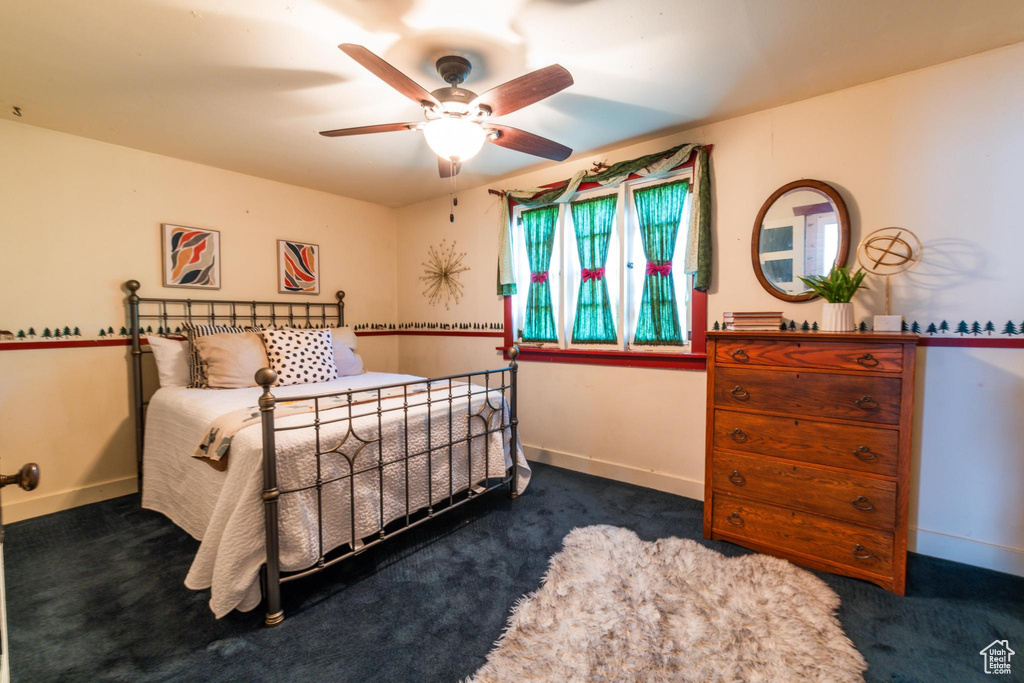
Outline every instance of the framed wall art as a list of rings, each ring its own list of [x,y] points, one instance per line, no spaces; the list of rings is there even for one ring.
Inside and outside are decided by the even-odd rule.
[[[219,231],[195,228],[170,224],[161,224],[162,239],[163,285],[167,287],[177,287],[218,290],[221,286],[221,278],[220,235]]]
[[[278,240],[278,284],[280,293],[319,294],[320,290],[319,273],[319,245],[285,240]]]

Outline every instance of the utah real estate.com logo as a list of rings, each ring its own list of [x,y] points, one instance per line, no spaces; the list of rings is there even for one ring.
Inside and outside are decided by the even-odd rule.
[[[994,641],[980,651],[980,653],[984,658],[984,671],[986,674],[1007,675],[1011,674],[1011,657],[1016,654],[1009,646],[1007,639]]]

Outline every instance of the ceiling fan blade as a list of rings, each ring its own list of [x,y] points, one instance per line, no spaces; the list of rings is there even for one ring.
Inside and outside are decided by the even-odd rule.
[[[489,135],[488,140],[492,143],[506,148],[557,161],[563,161],[571,155],[572,149],[551,140],[522,130],[507,126],[487,123],[485,128],[499,133],[498,137],[492,139]]]
[[[365,126],[322,131],[318,134],[328,137],[337,137],[357,135],[419,129],[424,124],[412,122],[413,123],[396,123]]]
[[[403,73],[363,46],[348,43],[337,46],[345,53],[383,81],[410,99],[424,106],[440,106],[438,100],[427,91]]]
[[[573,79],[570,73],[562,66],[556,64],[532,72],[495,87],[479,96],[471,103],[470,108],[477,106],[487,106],[492,116],[501,116],[515,111],[553,95],[573,84]]]
[[[453,164],[450,160],[438,157],[438,164],[439,174],[441,178],[448,178],[458,174],[461,169],[461,162],[456,162]]]

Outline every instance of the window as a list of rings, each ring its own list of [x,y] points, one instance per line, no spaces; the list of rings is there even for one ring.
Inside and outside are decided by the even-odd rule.
[[[570,206],[568,220],[572,225],[576,249],[570,261],[569,273],[580,278],[570,277],[572,286],[568,290],[576,289],[575,313],[572,317],[571,334],[571,344],[616,344],[618,340],[618,328],[614,313],[617,307],[617,301],[613,304],[608,278],[617,276],[618,268],[609,269],[608,258],[613,245],[617,195],[611,194],[573,202]]]
[[[510,298],[515,341],[527,348],[635,352],[683,353],[689,351],[692,277],[682,272],[689,222],[692,172],[688,167],[667,178],[627,181],[615,188],[597,188],[579,193],[574,202],[535,208],[516,206],[513,211],[518,293]]]
[[[523,331],[521,337],[524,341],[539,342],[558,342],[555,320],[554,296],[560,291],[557,281],[551,278],[552,257],[559,255],[555,248],[560,209],[556,205],[523,212],[520,217],[525,255],[524,261],[528,269],[529,278],[522,281],[529,283],[525,306]]]

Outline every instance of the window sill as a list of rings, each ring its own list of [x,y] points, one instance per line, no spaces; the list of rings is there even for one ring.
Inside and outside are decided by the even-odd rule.
[[[541,347],[522,345],[519,349],[518,361],[615,366],[702,370],[706,369],[706,353],[692,353],[641,351],[624,351],[618,350],[610,351],[587,349],[565,349],[550,347]],[[505,360],[509,360],[507,347],[498,347],[504,354]]]

